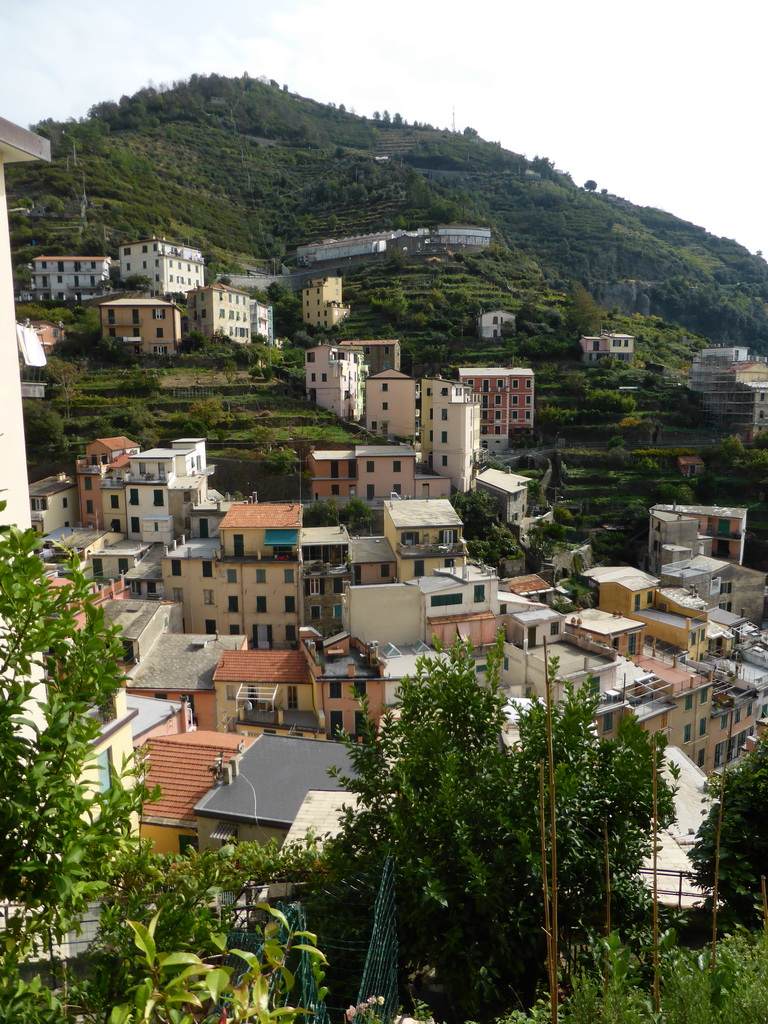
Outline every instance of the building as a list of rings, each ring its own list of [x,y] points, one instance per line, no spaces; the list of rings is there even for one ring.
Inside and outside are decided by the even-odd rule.
[[[477,367],[459,368],[459,380],[470,387],[475,395],[479,396],[481,407],[481,440],[490,450],[505,450],[516,436],[532,432],[534,422],[534,372],[530,369],[517,367],[503,368]]]
[[[659,571],[661,585],[682,588],[703,600],[709,612],[717,609],[751,621],[759,627],[763,622],[765,606],[765,573],[730,562],[703,555],[665,563]]]
[[[333,769],[347,776],[354,776],[354,770],[348,753],[343,746],[310,739],[261,734],[241,753],[232,758],[220,757],[212,789],[194,805],[200,850],[215,849],[231,841],[252,841],[264,844],[275,838],[282,845],[309,791],[342,792],[342,784],[328,770]]]
[[[466,384],[439,379],[422,379],[421,384],[421,444],[422,458],[433,471],[448,477],[456,490],[464,492],[472,489],[478,464],[485,460],[486,455],[481,446],[480,397]]]
[[[418,436],[420,432],[420,393],[418,381],[396,370],[385,370],[368,376],[365,385],[365,425],[370,431],[384,435],[389,438],[401,437],[410,439]]]
[[[173,303],[158,299],[120,298],[99,304],[102,336],[121,339],[126,352],[136,356],[143,355],[168,356],[177,352],[181,338],[181,309]]]
[[[751,356],[747,347],[724,346],[700,350],[692,364],[690,375],[690,389],[700,393],[702,406],[712,424],[724,432],[737,434],[749,442],[765,431],[767,424],[768,366],[765,356]]]
[[[635,359],[635,336],[613,332],[602,332],[600,336],[583,336],[578,340],[582,353],[581,359],[582,363],[592,363],[606,357],[610,357],[623,362],[630,363]]]
[[[148,543],[161,543],[170,544],[174,537],[189,529],[191,509],[208,497],[208,478],[215,468],[207,465],[205,438],[181,438],[173,441],[170,448],[150,449],[130,456],[128,470],[122,473],[121,482],[126,504],[127,524],[126,531],[130,539],[139,539]]]
[[[194,288],[187,293],[188,319],[190,331],[198,331],[207,338],[224,337],[238,344],[250,344],[252,331],[251,320],[251,299],[247,292],[219,283]]]
[[[743,562],[747,515],[747,508],[711,506],[657,504],[650,509],[648,549],[649,553],[649,568],[656,573],[665,564],[691,558],[700,554],[739,564]]]
[[[255,335],[267,341],[270,345],[274,343],[273,316],[273,310],[272,306],[261,303],[254,299],[250,299],[250,308],[251,335]]]
[[[280,735],[316,736],[320,731],[320,721],[317,689],[306,649],[286,651],[242,650],[224,652],[214,674],[219,731],[254,736],[266,731]]]
[[[59,343],[66,339],[66,332],[62,323],[55,323],[45,320],[33,320],[28,322],[28,326],[36,333],[42,348],[46,356],[51,355]]]
[[[80,302],[100,295],[108,284],[111,261],[108,256],[39,256],[32,259],[32,271],[30,289],[33,300],[56,300]]]
[[[476,318],[477,330],[477,337],[481,340],[489,340],[500,339],[514,330],[516,318],[512,312],[498,309],[482,313]]]
[[[123,489],[125,473],[129,470],[130,456],[139,453],[140,446],[127,437],[120,436],[109,438],[99,438],[87,445],[84,457],[76,460],[76,474],[79,500],[80,520],[85,527],[99,529],[109,520],[115,528],[114,532],[125,532],[124,497],[113,501],[112,495]],[[119,516],[122,507],[123,517]]]
[[[316,683],[322,724],[327,738],[336,739],[344,732],[355,739],[363,734],[364,713],[359,704],[359,698],[366,698],[369,717],[375,722],[379,722],[387,706],[387,686],[383,662],[379,657],[377,644],[364,642],[343,630],[331,637],[321,638],[313,628],[304,627],[301,632],[300,645],[305,652]]]
[[[448,496],[450,492],[450,480],[446,477],[416,473],[416,450],[409,445],[360,445],[351,450],[312,450],[307,457],[307,469],[312,479],[311,487],[314,498],[320,501],[334,496],[342,501],[357,497],[370,501],[389,498],[394,494],[408,498],[427,498]]]
[[[350,538],[345,525],[323,527],[303,528],[301,536],[301,545],[303,565],[301,622],[310,625],[322,635],[338,633],[342,628],[342,601],[347,588],[353,581],[353,568],[350,558]]]
[[[616,612],[610,612],[597,608],[585,608],[567,617],[565,629],[572,635],[584,637],[611,649],[624,656],[630,658],[642,654],[646,627],[642,621],[624,616]]]
[[[353,581],[356,586],[389,582],[396,578],[397,563],[394,553],[388,540],[384,536],[350,537],[349,553],[352,565]]]
[[[0,371],[5,382],[0,417],[0,463],[3,467],[2,500],[6,503],[2,515],[4,522],[14,524],[23,529],[30,526],[30,510],[19,372],[12,270],[7,213],[4,167],[9,164],[39,160],[50,162],[50,142],[4,119],[0,118]]]
[[[331,328],[344,319],[350,313],[350,307],[343,304],[342,299],[342,278],[337,276],[310,279],[302,289],[302,313],[304,323],[327,328]]]
[[[43,535],[59,528],[73,526],[80,521],[77,483],[75,477],[65,473],[60,473],[29,484],[29,496],[32,525]]]
[[[219,719],[214,674],[224,652],[247,649],[247,638],[242,635],[211,635],[179,631],[172,632],[157,632],[152,643],[144,643],[135,662],[129,663],[125,687],[129,694],[179,702],[185,700],[191,710],[195,727],[204,730],[216,730]],[[162,609],[170,607],[178,614],[178,607],[163,605]],[[130,607],[134,605],[134,601],[124,602]]]
[[[527,505],[528,485],[531,479],[512,473],[494,469],[485,469],[476,476],[476,489],[489,494],[495,503],[501,521],[508,523],[520,523],[525,516]]]
[[[423,576],[430,576],[436,569],[443,568],[451,569],[466,564],[466,547],[463,537],[463,523],[449,501],[444,499],[435,500],[389,501],[384,503],[384,534],[396,558],[398,580],[403,582]]]
[[[204,284],[204,261],[201,251],[191,246],[175,243],[153,236],[152,238],[124,244],[120,247],[119,256],[121,276],[124,280],[132,276],[141,276],[149,279],[153,295],[184,294]]]
[[[401,347],[398,339],[384,339],[382,340],[346,340],[339,343],[340,347],[350,348],[362,353],[368,377],[391,370],[400,372],[401,360]]]
[[[195,805],[211,788],[217,764],[223,757],[236,756],[239,750],[254,742],[249,738],[200,730],[179,735],[151,737],[141,748],[147,767],[147,784],[151,793],[157,787],[160,793],[159,800],[145,803],[141,819],[141,838],[152,842],[152,852],[160,854],[182,854],[190,847],[198,849],[198,827],[194,809]]]
[[[305,351],[305,375],[307,400],[333,412],[341,419],[357,422],[363,418],[365,387],[365,369],[360,352],[352,349],[345,350],[338,346],[322,345]]]

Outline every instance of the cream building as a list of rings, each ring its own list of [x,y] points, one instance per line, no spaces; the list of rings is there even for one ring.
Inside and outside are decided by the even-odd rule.
[[[153,294],[160,295],[188,292],[204,284],[204,261],[200,250],[187,245],[175,243],[153,236],[152,238],[124,244],[120,248],[119,256],[122,279],[135,275],[144,276],[150,279]]]
[[[190,330],[198,331],[208,338],[224,336],[239,344],[246,344],[251,342],[251,298],[246,292],[218,283],[190,290],[187,297],[188,307],[188,318]]]
[[[463,537],[463,522],[447,499],[388,501],[384,503],[384,535],[395,554],[397,565],[397,579],[403,582],[416,578],[430,575],[438,568],[453,568],[466,564],[466,547]]]
[[[422,379],[421,384],[421,436],[422,458],[436,472],[449,477],[453,486],[460,491],[465,492],[472,489],[477,463],[485,457],[481,444],[480,396],[473,393],[472,388],[463,384],[441,379]]]
[[[379,433],[389,438],[400,437],[412,438],[418,435],[420,430],[419,400],[420,394],[418,382],[407,375],[396,370],[385,370],[367,377],[365,385],[365,420],[367,428],[373,432]]]
[[[75,478],[65,473],[60,473],[37,481],[29,485],[30,506],[32,525],[43,535],[59,528],[73,526],[80,521],[77,483]]]
[[[33,299],[81,301],[99,295],[103,287],[109,283],[110,258],[106,256],[42,256],[32,259],[32,277],[30,287]]]
[[[334,276],[310,279],[302,289],[302,312],[304,323],[330,328],[345,318],[350,313],[350,307],[342,304],[342,278]]]
[[[360,352],[331,345],[320,345],[305,352],[305,370],[306,392],[308,400],[323,408],[333,411],[340,419],[355,421],[362,419],[364,410],[365,384],[365,366]]]

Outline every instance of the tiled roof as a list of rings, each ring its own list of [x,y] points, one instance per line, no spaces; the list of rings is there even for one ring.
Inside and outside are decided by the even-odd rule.
[[[207,731],[197,731],[170,737],[153,737],[140,750],[146,755],[149,768],[146,781],[150,792],[158,785],[162,794],[157,802],[144,804],[144,817],[194,821],[194,805],[214,786],[214,778],[210,770],[220,752],[224,752],[226,758],[234,755],[241,741],[248,747],[254,739],[236,734]]]
[[[308,681],[309,673],[307,662],[303,654],[299,651],[257,650],[237,650],[223,652],[213,677],[214,681],[290,683]]]
[[[298,504],[269,503],[239,503],[232,505],[220,523],[220,529],[233,528],[300,528],[302,507]]]
[[[398,339],[379,339],[375,340],[371,339],[364,339],[360,340],[344,340],[338,343],[341,347],[359,347],[366,346],[389,345],[399,344]]]
[[[135,448],[140,447],[138,443],[124,436],[118,436],[114,437],[100,438],[94,439],[98,442],[113,449],[126,448]]]
[[[541,591],[548,591],[553,588],[536,574],[516,577],[504,581],[503,589],[509,592],[523,595],[534,592]],[[502,586],[498,589],[502,590]]]

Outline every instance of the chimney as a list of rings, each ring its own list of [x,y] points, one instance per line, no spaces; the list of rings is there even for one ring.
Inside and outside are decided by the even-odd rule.
[[[234,756],[230,758],[230,762],[231,776],[233,779],[239,775],[239,756]]]
[[[354,663],[350,663],[347,667],[347,676],[350,678],[354,678],[356,674],[356,667]]]
[[[233,773],[231,763],[223,765],[222,780],[225,785],[231,785],[232,781]]]
[[[180,722],[180,729],[181,733],[185,733],[189,732],[190,718],[188,701],[186,697],[182,697],[181,703]]]

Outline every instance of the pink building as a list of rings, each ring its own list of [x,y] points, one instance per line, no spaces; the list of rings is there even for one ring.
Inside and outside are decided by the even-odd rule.
[[[363,418],[365,370],[362,354],[358,351],[329,345],[321,345],[306,351],[305,356],[305,375],[307,399],[323,408],[333,411],[340,419],[357,421]]]
[[[392,438],[397,437],[411,438],[417,435],[420,429],[420,422],[417,404],[420,392],[417,381],[405,374],[396,370],[385,370],[368,377],[366,381],[366,409],[365,422],[368,429]]]
[[[416,474],[416,449],[406,445],[357,446],[351,450],[311,451],[307,458],[307,468],[312,478],[312,495],[317,500],[336,497],[342,500],[357,497],[367,500],[390,498],[392,494],[408,498],[447,497],[450,493],[450,480],[446,477]]]
[[[531,369],[519,367],[496,368],[490,367],[464,367],[459,370],[459,380],[473,389],[473,393],[480,397],[481,409],[481,440],[486,448],[499,450],[508,448],[511,441],[518,435],[530,433],[534,425],[534,373]]]
[[[612,332],[604,333],[599,336],[582,336],[579,341],[582,352],[581,361],[585,363],[595,362],[606,357],[611,357],[620,361],[630,363],[634,360],[635,354],[634,350],[635,342],[634,336]]]

